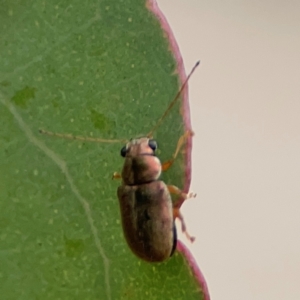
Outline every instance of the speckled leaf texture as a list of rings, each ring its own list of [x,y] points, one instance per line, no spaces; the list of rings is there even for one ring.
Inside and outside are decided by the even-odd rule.
[[[197,267],[189,267],[190,262],[180,250],[165,263],[152,264],[141,261],[132,254],[125,242],[121,228],[119,207],[116,192],[119,182],[111,179],[114,171],[121,171],[123,160],[119,155],[122,144],[91,143],[55,138],[39,134],[38,130],[43,129],[61,133],[116,139],[127,139],[149,133],[180,87],[179,64],[161,22],[151,9],[155,3],[140,0],[88,1],[51,1],[30,0],[8,1],[0,0],[0,248],[0,289],[1,299],[164,299],[209,299],[197,277]],[[189,127],[188,106],[181,99],[155,133],[159,146],[159,157],[163,160],[169,159],[175,149],[178,138]],[[166,182],[187,189],[189,182],[190,144],[170,170],[162,176]]]

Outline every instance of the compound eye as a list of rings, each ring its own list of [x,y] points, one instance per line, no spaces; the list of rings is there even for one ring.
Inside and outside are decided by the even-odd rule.
[[[148,144],[150,148],[154,151],[157,149],[157,142],[155,140],[151,139],[149,139]]]
[[[124,157],[126,156],[127,152],[127,147],[126,146],[122,147],[122,148],[120,152],[121,156]]]

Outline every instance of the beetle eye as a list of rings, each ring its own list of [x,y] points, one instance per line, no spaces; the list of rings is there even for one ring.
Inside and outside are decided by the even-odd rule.
[[[148,142],[149,147],[154,151],[157,149],[157,142],[154,140],[150,139]]]
[[[122,147],[121,151],[120,152],[120,153],[122,157],[125,157],[127,152],[127,148],[126,146]]]

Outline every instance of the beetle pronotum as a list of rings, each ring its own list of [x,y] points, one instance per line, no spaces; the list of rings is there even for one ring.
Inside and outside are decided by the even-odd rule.
[[[169,169],[175,160],[186,139],[193,135],[192,131],[187,131],[179,138],[176,149],[171,159],[163,163],[156,157],[155,152],[157,145],[156,141],[152,139],[153,132],[159,127],[166,116],[179,98],[189,79],[200,62],[197,62],[189,74],[178,92],[152,130],[144,137],[132,139],[121,149],[121,154],[125,159],[121,174],[115,172],[112,178],[123,180],[117,191],[119,202],[123,230],[126,241],[133,253],[143,260],[150,262],[161,262],[172,256],[176,248],[177,238],[176,234],[175,219],[179,218],[182,225],[182,230],[190,241],[195,240],[187,232],[183,218],[180,212],[180,208],[185,199],[196,196],[192,193],[186,194],[174,185],[167,185],[159,179],[161,172]],[[75,140],[98,142],[113,143],[124,142],[124,140],[113,140],[69,135],[40,130],[42,134]],[[173,203],[170,194],[175,194],[179,197],[179,201]]]

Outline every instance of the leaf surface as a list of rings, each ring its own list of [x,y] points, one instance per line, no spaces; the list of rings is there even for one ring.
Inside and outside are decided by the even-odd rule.
[[[119,154],[122,144],[89,143],[48,137],[37,133],[40,128],[56,132],[113,139],[127,139],[148,133],[162,114],[178,90],[179,86],[175,60],[158,21],[141,0],[115,1],[25,1],[1,1],[0,18],[0,127],[0,222],[1,226],[0,241],[0,293],[7,299],[203,299],[203,294],[183,256],[178,252],[167,262],[159,264],[150,264],[137,259],[130,251],[124,240],[120,220],[120,214],[116,192],[119,182],[111,180],[113,172],[121,170],[123,161]],[[175,149],[178,138],[185,130],[178,103],[155,134],[159,147],[159,157],[163,160],[169,159]],[[171,169],[163,175],[163,179],[182,188],[186,179],[184,161],[182,154]]]

